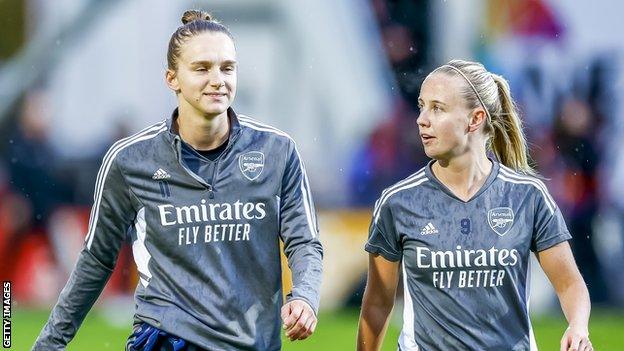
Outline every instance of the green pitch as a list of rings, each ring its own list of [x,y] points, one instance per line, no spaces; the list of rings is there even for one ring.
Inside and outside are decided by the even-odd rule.
[[[354,350],[358,315],[358,311],[352,310],[346,310],[339,312],[321,314],[316,332],[309,340],[295,342],[283,341],[284,350],[300,351],[311,350]],[[95,311],[90,313],[68,350],[88,350],[92,351],[107,350],[123,350],[130,327],[115,327],[108,323],[99,313]],[[619,351],[624,350],[624,311],[606,311],[594,310],[591,318],[590,333],[595,350],[604,351]],[[14,309],[12,321],[12,350],[29,350],[33,342],[48,316],[48,311],[24,309]],[[559,348],[559,340],[566,325],[564,319],[555,317],[533,318],[533,325],[539,347],[543,350],[554,350]],[[399,332],[400,325],[391,325],[387,335],[383,350],[396,350],[396,342]]]

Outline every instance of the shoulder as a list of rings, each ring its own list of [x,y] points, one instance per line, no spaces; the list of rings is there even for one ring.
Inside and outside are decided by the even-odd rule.
[[[551,211],[552,212],[556,208],[556,204],[551,196],[545,183],[538,177],[517,172],[510,168],[500,164],[500,168],[497,177],[499,179],[510,186],[512,191],[520,191],[529,193],[534,195],[538,201],[544,201]]]
[[[425,183],[429,180],[425,171],[425,166],[418,171],[386,188],[382,192],[380,197],[375,204],[375,212],[379,212],[382,207],[389,206],[392,200],[396,199],[398,194],[404,193],[408,191],[417,191]]]
[[[244,131],[248,133],[255,134],[263,138],[268,138],[288,145],[291,144],[295,144],[294,140],[290,135],[283,131],[268,124],[260,122],[257,120],[246,115],[239,114],[237,117],[241,126]]]
[[[126,159],[130,155],[134,154],[138,155],[143,153],[142,150],[154,150],[154,143],[159,141],[158,136],[167,131],[167,126],[166,121],[161,121],[145,128],[138,132],[117,141],[109,148],[104,157],[103,164],[113,162],[111,161],[116,160],[118,164],[120,159]]]

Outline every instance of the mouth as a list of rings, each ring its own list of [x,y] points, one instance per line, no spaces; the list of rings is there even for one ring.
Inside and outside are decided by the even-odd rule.
[[[423,142],[423,143],[428,142],[434,139],[435,139],[435,137],[431,135],[425,133],[421,133],[420,135]]]
[[[205,95],[212,98],[218,98],[225,97],[226,95],[226,93],[215,92],[212,92],[208,93],[204,93],[204,95]]]

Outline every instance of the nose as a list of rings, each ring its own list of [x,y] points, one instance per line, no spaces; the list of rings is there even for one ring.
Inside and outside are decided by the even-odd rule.
[[[218,88],[222,87],[224,84],[223,78],[221,73],[219,69],[211,69],[210,71],[208,83],[211,87]]]
[[[417,119],[416,122],[419,127],[424,128],[422,127],[427,127],[430,125],[430,121],[426,112],[423,108],[419,114]]]

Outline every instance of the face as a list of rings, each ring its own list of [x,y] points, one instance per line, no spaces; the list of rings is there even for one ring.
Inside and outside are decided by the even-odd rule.
[[[222,32],[204,32],[190,38],[182,44],[177,70],[174,72],[168,69],[166,77],[169,87],[177,93],[180,106],[187,105],[196,110],[199,114],[209,117],[217,116],[225,112],[232,103],[236,93],[237,75],[237,68],[235,47],[231,38]]]
[[[485,112],[482,108],[474,109],[468,108],[467,103],[460,93],[466,87],[463,78],[441,72],[436,72],[427,77],[421,87],[420,95],[418,100],[420,109],[420,113],[417,122],[424,150],[428,157],[439,160],[447,160],[464,153],[468,149],[476,131],[482,123]]]

